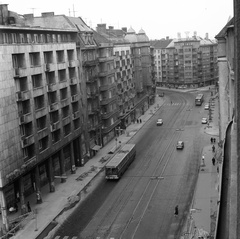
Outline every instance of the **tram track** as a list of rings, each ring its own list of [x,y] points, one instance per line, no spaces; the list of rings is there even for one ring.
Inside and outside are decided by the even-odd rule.
[[[136,166],[138,174],[136,175],[132,175],[127,177],[128,183],[126,183],[121,192],[114,201],[102,217],[103,219],[100,224],[98,224],[97,228],[94,233],[94,237],[107,238],[111,235],[112,230],[117,230],[121,231],[121,236],[116,238],[123,238],[124,234],[133,220],[136,212],[137,211],[151,184],[156,183],[149,197],[146,205],[143,210],[132,237],[133,238],[144,216],[148,206],[154,194],[157,187],[161,180],[152,180],[152,178],[157,177],[161,178],[164,174],[164,172],[167,166],[175,147],[169,150],[173,143],[173,141],[180,137],[182,131],[177,131],[175,127],[170,127],[171,133],[170,139],[167,141],[167,145],[163,148],[165,149],[162,155],[155,168],[154,172],[150,175],[146,175],[146,172],[153,159],[152,154],[153,156],[151,146],[147,151],[146,156],[140,161],[138,161]],[[145,178],[149,178],[149,180],[137,202],[133,211],[125,225],[121,225],[120,228],[116,228],[115,223],[117,219],[119,214],[124,208],[131,197],[134,189],[139,182],[139,178]],[[181,107],[178,108],[173,117],[169,121],[169,125],[172,126],[175,124],[182,112],[187,115],[184,121],[183,128],[186,123],[187,119],[191,112],[186,110],[188,106],[184,97],[181,97],[184,104],[181,104]],[[168,134],[169,137],[169,128],[165,129],[167,130],[163,130],[163,135],[159,139],[160,144],[165,144],[166,141],[165,138]],[[160,175],[156,173],[162,166],[162,170]],[[131,142],[134,142],[134,136],[131,140]],[[129,193],[125,194],[127,190]],[[149,127],[144,125],[144,127]],[[146,158],[147,160],[147,165],[146,162]]]

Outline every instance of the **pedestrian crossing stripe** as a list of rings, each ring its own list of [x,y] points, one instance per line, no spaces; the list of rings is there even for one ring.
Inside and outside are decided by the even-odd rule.
[[[171,103],[173,104],[169,103],[165,103],[167,104],[164,104],[164,106],[168,106],[172,105],[173,106],[177,105],[181,105],[181,103]]]

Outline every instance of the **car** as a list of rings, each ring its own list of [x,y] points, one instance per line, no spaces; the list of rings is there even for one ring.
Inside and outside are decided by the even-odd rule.
[[[158,119],[156,125],[159,126],[163,124],[163,120],[162,119]]]
[[[159,95],[159,97],[164,97],[164,92],[160,92]]]
[[[201,122],[203,123],[201,124],[207,124],[208,123],[208,119],[204,117],[203,117]]]
[[[184,142],[182,141],[178,141],[176,147],[176,149],[183,149],[184,147]]]
[[[209,104],[205,104],[204,108],[205,110],[209,110]]]

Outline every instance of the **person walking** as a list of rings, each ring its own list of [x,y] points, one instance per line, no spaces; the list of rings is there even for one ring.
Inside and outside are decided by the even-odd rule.
[[[213,156],[212,161],[213,166],[215,166],[215,158]]]
[[[213,144],[212,148],[212,152],[215,152],[215,146]]]
[[[30,203],[28,200],[27,205],[28,212],[31,212],[31,208]]]
[[[174,216],[178,216],[179,210],[178,209],[178,205],[176,205],[174,211]]]
[[[202,155],[202,165],[205,165],[205,157],[206,156]]]

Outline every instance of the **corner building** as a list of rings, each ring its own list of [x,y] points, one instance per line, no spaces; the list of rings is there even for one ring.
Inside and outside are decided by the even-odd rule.
[[[25,18],[19,17],[16,13],[9,11],[7,5],[1,5],[0,40],[1,55],[0,60],[1,69],[0,80],[0,98],[1,110],[0,119],[1,123],[0,128],[1,171],[0,184],[0,201],[4,225],[8,231],[6,217],[8,208],[18,202],[23,213],[26,212],[25,196],[35,192],[37,203],[41,203],[41,186],[49,183],[49,191],[54,193],[55,189],[54,179],[58,177],[61,182],[65,182],[68,172],[75,173],[76,166],[81,166],[87,158],[87,152],[86,133],[83,126],[87,124],[83,109],[84,101],[81,92],[85,90],[81,80],[81,72],[79,67],[80,51],[77,46],[78,32],[75,28],[67,28],[39,27],[29,26],[32,18],[29,14]]]

